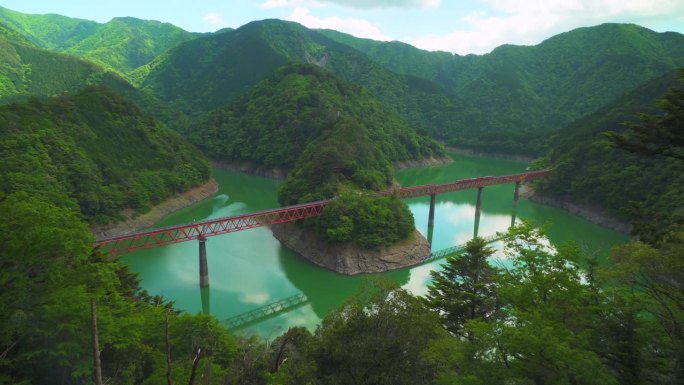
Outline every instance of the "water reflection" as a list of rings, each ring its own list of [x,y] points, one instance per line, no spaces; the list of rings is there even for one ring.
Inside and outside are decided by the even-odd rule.
[[[327,269],[319,267],[283,247],[280,252],[280,264],[288,279],[295,287],[306,295],[313,310],[319,318],[323,318],[331,308],[339,307],[349,297],[358,292],[364,282],[373,277],[380,276],[398,284],[403,285],[409,282],[410,269],[401,269],[379,274],[362,274],[351,276],[339,274]]]

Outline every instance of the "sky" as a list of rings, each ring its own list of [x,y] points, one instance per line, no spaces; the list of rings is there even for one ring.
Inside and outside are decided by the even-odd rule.
[[[115,17],[128,16],[171,23],[191,32],[212,32],[225,27],[237,28],[251,21],[272,18],[294,21],[310,28],[330,28],[359,37],[385,41],[396,40],[408,43],[422,49],[446,51],[459,54],[484,54],[503,44],[534,45],[554,35],[574,29],[609,22],[638,24],[658,32],[671,31],[684,33],[684,0],[193,0],[0,0],[0,6],[24,13],[38,14],[53,13],[105,23]]]

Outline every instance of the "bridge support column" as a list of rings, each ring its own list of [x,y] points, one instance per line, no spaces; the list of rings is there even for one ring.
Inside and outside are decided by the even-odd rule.
[[[479,187],[477,193],[476,210],[475,214],[479,219],[481,208],[482,199],[483,187]]]
[[[202,307],[202,314],[207,315],[211,314],[210,313],[210,288],[208,287],[201,287],[200,290],[201,299]]]
[[[481,209],[482,197],[483,187],[479,187],[477,193],[477,197],[475,214],[474,229],[474,237],[478,237],[479,226],[481,213]]]
[[[513,200],[514,206],[515,207],[519,206],[518,205],[519,197],[519,188],[521,183],[522,182],[518,181],[515,183],[514,196]]]
[[[435,194],[431,194],[430,197],[430,206],[429,211],[428,226],[429,228],[434,226],[435,205]]]
[[[200,283],[200,287],[209,287],[209,282],[208,267],[206,253],[206,239],[202,235],[199,239],[199,267]]]

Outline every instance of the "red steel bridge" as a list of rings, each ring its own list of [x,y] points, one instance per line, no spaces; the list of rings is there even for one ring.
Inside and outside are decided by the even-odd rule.
[[[302,219],[319,216],[330,200],[323,200],[314,202],[221,218],[208,220],[132,233],[120,236],[97,240],[95,245],[115,255],[192,240],[200,240],[202,247],[207,237]],[[380,195],[387,195],[396,194],[402,199],[431,195],[430,222],[431,226],[434,218],[434,201],[437,194],[478,188],[478,199],[476,209],[479,213],[482,189],[487,186],[511,183],[515,183],[514,201],[517,205],[519,184],[523,182],[546,177],[551,173],[550,169],[510,175],[500,176],[489,176],[470,179],[466,179],[444,184],[430,184],[400,188],[379,192]]]

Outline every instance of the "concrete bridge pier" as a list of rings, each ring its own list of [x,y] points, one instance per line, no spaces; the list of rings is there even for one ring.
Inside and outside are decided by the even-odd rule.
[[[209,287],[201,287],[200,290],[201,299],[202,307],[202,314],[207,315],[211,314],[210,313],[210,291]]]
[[[475,214],[477,219],[478,218],[480,217],[481,208],[482,198],[483,187],[479,187],[477,193],[476,210]]]
[[[510,227],[514,227],[515,225],[516,220],[517,216],[517,207],[514,207],[511,214],[511,220]]]
[[[514,196],[513,200],[514,206],[514,207],[518,208],[519,194],[519,188],[521,183],[522,182],[518,181],[515,183]]]
[[[428,229],[427,240],[430,246],[431,251],[432,250],[432,246],[433,232],[433,226],[429,226]]]
[[[200,287],[209,287],[209,280],[207,259],[206,252],[206,239],[203,235],[198,238],[199,242],[199,267],[200,283]]]
[[[474,229],[474,237],[478,237],[479,226],[481,213],[481,209],[482,197],[483,187],[479,187],[477,193],[477,197],[475,214]]]
[[[435,200],[436,196],[434,193],[430,195],[430,204],[429,213],[428,224],[428,228],[430,228],[434,226],[435,205]]]
[[[483,187],[479,187],[477,193],[477,197],[475,214],[474,229],[474,237],[478,236],[479,227],[481,214],[481,209],[482,197]]]

